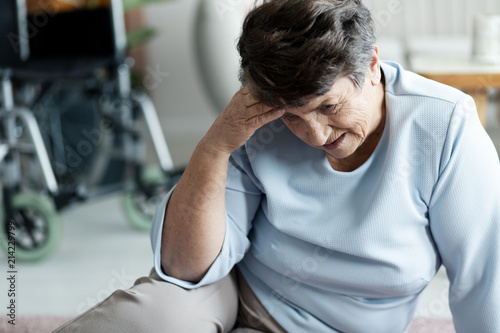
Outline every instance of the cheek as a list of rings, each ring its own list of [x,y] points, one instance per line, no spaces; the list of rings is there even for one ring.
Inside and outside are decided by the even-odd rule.
[[[303,141],[307,143],[308,143],[308,134],[306,129],[305,126],[302,125],[298,123],[296,124],[291,124],[284,122],[285,124],[292,133],[297,137]]]
[[[304,137],[304,133],[305,133],[301,126],[297,124],[290,124],[285,122],[285,124],[292,133],[296,136],[302,139]]]
[[[362,138],[366,137],[368,130],[369,120],[368,113],[363,109],[353,107],[345,110],[344,116],[339,121],[343,123],[342,126],[347,129],[353,134]]]

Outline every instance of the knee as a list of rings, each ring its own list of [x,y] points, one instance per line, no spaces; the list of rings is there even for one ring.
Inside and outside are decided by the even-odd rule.
[[[187,290],[167,282],[150,278],[140,278],[133,287],[127,290],[118,290],[105,300],[65,326],[60,332],[95,332],[99,331],[114,332],[184,332],[188,333],[209,332],[228,332],[234,325],[237,314],[238,294],[235,280],[233,276],[228,276],[220,281],[197,289]]]
[[[125,296],[134,299],[140,299],[140,303],[144,308],[142,318],[138,318],[138,322],[143,322],[138,326],[149,325],[154,322],[154,331],[179,332],[229,332],[235,324],[238,310],[238,290],[234,276],[230,275],[215,283],[195,289],[187,290],[167,282],[156,280],[143,281],[141,288],[134,288],[134,294]],[[146,293],[143,289],[151,289]]]

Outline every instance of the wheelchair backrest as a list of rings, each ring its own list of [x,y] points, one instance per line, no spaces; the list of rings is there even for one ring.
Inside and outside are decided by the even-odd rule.
[[[89,0],[79,1],[45,0],[0,0],[0,34],[1,38],[0,67],[16,64],[20,61],[26,61],[51,58],[82,58],[88,56],[113,57],[118,61],[124,60],[126,41],[122,5],[120,0]]]

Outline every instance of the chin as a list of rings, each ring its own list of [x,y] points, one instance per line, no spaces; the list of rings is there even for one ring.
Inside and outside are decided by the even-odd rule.
[[[343,159],[347,158],[351,156],[357,151],[360,146],[360,142],[351,142],[347,147],[343,147],[334,151],[327,152],[328,154],[337,159]]]
[[[346,158],[350,156],[355,152],[351,150],[341,150],[339,151],[335,151],[333,152],[329,151],[325,152],[332,157],[336,159],[342,159]]]

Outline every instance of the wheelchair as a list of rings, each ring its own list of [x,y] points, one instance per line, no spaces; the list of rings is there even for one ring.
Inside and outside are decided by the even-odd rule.
[[[123,207],[132,227],[149,231],[152,216],[158,203],[177,181],[183,170],[175,169],[153,103],[144,90],[132,88],[130,77],[131,59],[126,57],[127,47],[122,0],[88,0],[85,6],[72,8],[69,3],[50,0],[0,0],[0,77],[1,83],[0,106],[0,194],[3,205],[0,209],[0,246],[6,251],[12,251],[12,236],[15,240],[15,255],[18,260],[35,261],[46,257],[56,249],[62,234],[58,212],[71,204],[119,191],[123,193]],[[146,166],[144,131],[148,133],[158,160],[157,166]]]

